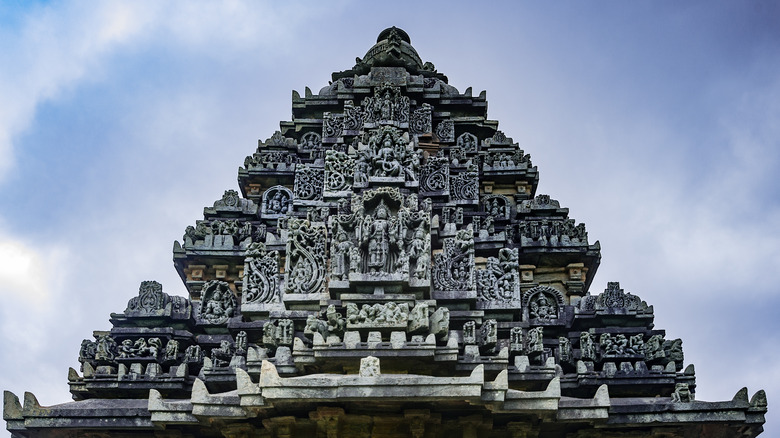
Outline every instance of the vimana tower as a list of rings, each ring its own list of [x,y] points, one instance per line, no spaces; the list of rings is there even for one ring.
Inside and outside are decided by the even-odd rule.
[[[653,325],[654,308],[611,281],[601,292],[589,292],[600,261],[600,247],[553,197],[537,193],[538,173],[529,155],[487,119],[486,93],[459,92],[430,62],[422,62],[405,31],[394,27],[381,31],[375,45],[350,69],[333,74],[331,83],[316,93],[292,94],[292,117],[246,158],[238,173],[239,191],[229,190],[186,229],[182,241],[174,244],[173,261],[190,297],[169,296],[156,281],[143,281],[123,312],[110,315],[111,328],[83,341],[78,353],[81,369],[67,375],[74,401],[45,408],[28,392],[22,399],[5,391],[3,417],[13,437],[415,437],[613,438],[624,437],[752,437],[761,433],[767,404],[764,390],[751,395],[743,388],[728,402],[695,401],[694,365],[685,365],[681,339],[671,339]]]

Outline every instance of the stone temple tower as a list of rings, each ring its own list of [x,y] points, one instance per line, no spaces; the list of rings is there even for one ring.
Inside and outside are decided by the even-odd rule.
[[[173,262],[190,296],[169,296],[156,281],[143,281],[123,312],[110,314],[111,330],[96,331],[77,350],[82,369],[69,371],[68,383],[75,402],[41,407],[33,394],[4,394],[3,417],[13,437],[151,436],[164,437],[582,437],[752,437],[761,433],[767,404],[763,390],[749,397],[745,388],[727,402],[696,401],[694,367],[685,364],[681,339],[671,339],[653,325],[654,308],[613,281],[597,287],[591,283],[600,261],[600,247],[551,195],[537,193],[538,173],[528,154],[487,117],[486,92],[459,91],[429,62],[423,62],[403,30],[393,27],[380,32],[376,44],[350,69],[333,73],[331,82],[319,91],[292,94],[292,117],[246,158],[238,173],[238,190],[230,189],[185,230],[182,240],[174,243]]]

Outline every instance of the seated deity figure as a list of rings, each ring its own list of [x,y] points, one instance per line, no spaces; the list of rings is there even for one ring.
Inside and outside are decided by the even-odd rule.
[[[395,155],[393,142],[391,134],[387,133],[383,138],[381,144],[372,160],[374,169],[373,176],[384,177],[396,177],[401,175],[402,166]]]

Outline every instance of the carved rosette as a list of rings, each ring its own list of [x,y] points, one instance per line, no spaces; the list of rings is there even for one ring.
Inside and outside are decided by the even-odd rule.
[[[313,224],[306,220],[292,218],[288,221],[289,235],[287,246],[287,251],[285,271],[285,287],[286,293],[295,294],[318,294],[324,292],[326,281],[326,240],[327,232],[324,224],[320,223]]]
[[[323,199],[324,177],[324,169],[321,167],[316,167],[309,165],[302,165],[298,167],[295,176],[295,181],[294,192],[296,200],[311,201],[320,201]]]
[[[244,277],[242,299],[242,304],[259,303],[276,303],[280,301],[279,277],[279,255],[277,251],[266,251],[264,243],[253,243],[247,248],[244,266]]]

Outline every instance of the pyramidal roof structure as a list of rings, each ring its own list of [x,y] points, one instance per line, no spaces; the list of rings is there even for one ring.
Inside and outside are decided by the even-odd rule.
[[[331,82],[317,93],[292,94],[292,118],[246,158],[238,173],[239,191],[229,190],[186,229],[182,241],[174,244],[173,261],[190,297],[169,296],[156,281],[144,281],[123,312],[110,315],[111,328],[83,341],[78,352],[81,369],[69,371],[68,382],[75,402],[44,407],[28,392],[22,399],[5,391],[3,417],[12,436],[405,437],[752,437],[761,433],[767,404],[763,390],[749,398],[745,388],[727,402],[697,402],[694,366],[685,364],[681,339],[671,339],[653,325],[654,308],[613,282],[593,293],[591,282],[600,262],[600,247],[553,197],[537,193],[538,173],[529,155],[487,118],[486,93],[459,92],[430,62],[423,62],[404,31],[394,27],[381,31],[375,45],[349,70],[333,73]]]

